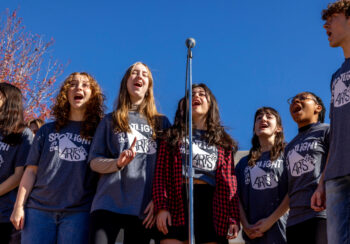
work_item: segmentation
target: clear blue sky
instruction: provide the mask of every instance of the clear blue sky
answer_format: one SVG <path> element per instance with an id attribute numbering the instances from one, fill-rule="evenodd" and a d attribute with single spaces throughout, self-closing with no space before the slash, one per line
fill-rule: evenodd
<path id="1" fill-rule="evenodd" d="M 155 80 L 155 94 L 159 110 L 173 120 L 177 102 L 184 93 L 184 87 L 186 52 L 185 43 L 186 37 L 194 37 L 198 43 L 193 51 L 193 82 L 205 82 L 218 99 L 223 123 L 229 128 L 229 132 L 239 143 L 241 150 L 249 150 L 252 135 L 253 117 L 256 109 L 262 106 L 270 106 L 275 108 L 281 113 L 287 141 L 291 140 L 297 133 L 297 127 L 291 118 L 286 100 L 293 95 L 306 90 L 314 92 L 322 98 L 327 107 L 327 123 L 330 97 L 330 75 L 340 66 L 344 59 L 341 49 L 333 49 L 329 47 L 320 12 L 328 5 L 328 0 L 292 0 L 247 1 L 227 0 L 186 0 L 170 1 L 164 0 L 150 1 L 126 1 L 58 0 L 54 1 L 40 0 L 29 1 L 23 0 L 0 1 L 0 10 L 19 8 L 19 14 L 28 30 L 55 39 L 52 55 L 63 63 L 71 61 L 60 78 L 60 82 L 73 71 L 86 71 L 92 74 L 101 85 L 107 97 L 108 112 L 112 111 L 112 104 L 118 93 L 119 83 L 127 67 L 137 61 L 142 61 L 150 66 Z"/>

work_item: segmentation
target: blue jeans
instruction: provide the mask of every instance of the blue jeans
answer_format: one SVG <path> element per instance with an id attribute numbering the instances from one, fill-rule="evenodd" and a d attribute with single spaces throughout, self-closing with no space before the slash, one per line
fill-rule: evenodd
<path id="1" fill-rule="evenodd" d="M 326 181 L 326 195 L 327 217 L 327 232 L 329 243 L 336 244 L 350 244 L 350 175 Z"/>
<path id="2" fill-rule="evenodd" d="M 84 244 L 88 242 L 89 218 L 89 212 L 54 212 L 39 210 L 31 208 L 27 208 L 25 212 L 25 224 L 22 233 L 22 244 L 57 244 Z"/>

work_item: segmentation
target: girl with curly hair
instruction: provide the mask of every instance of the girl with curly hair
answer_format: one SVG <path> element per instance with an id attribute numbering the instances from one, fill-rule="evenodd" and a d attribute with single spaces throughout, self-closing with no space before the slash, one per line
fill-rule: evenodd
<path id="1" fill-rule="evenodd" d="M 192 117 L 193 121 L 193 144 L 194 190 L 194 234 L 196 243 L 227 243 L 229 239 L 236 238 L 239 228 L 239 211 L 238 198 L 236 192 L 236 178 L 234 174 L 234 165 L 233 156 L 237 149 L 237 144 L 227 133 L 221 124 L 218 106 L 215 97 L 205 84 L 193 85 Z M 189 102 L 184 98 L 179 101 L 175 117 L 174 124 L 165 134 L 161 143 L 159 150 L 153 187 L 153 199 L 157 216 L 157 226 L 162 235 L 162 244 L 176 244 L 185 243 L 188 238 L 187 231 L 187 214 L 188 210 L 187 197 L 187 167 L 189 142 L 186 124 L 186 112 Z"/>
<path id="2" fill-rule="evenodd" d="M 124 243 L 128 244 L 143 243 L 148 243 L 153 233 L 148 229 L 154 225 L 153 210 L 153 204 L 151 197 L 151 190 L 156 158 L 157 144 L 155 140 L 163 128 L 169 127 L 169 120 L 157 112 L 153 94 L 153 78 L 149 68 L 145 63 L 137 62 L 128 68 L 121 82 L 115 110 L 104 118 L 98 126 L 91 148 L 89 158 L 91 168 L 100 174 L 97 191 L 93 201 L 91 212 L 91 222 L 90 243 L 106 244 L 115 243 L 120 229 L 124 228 Z"/>
<path id="3" fill-rule="evenodd" d="M 2 243 L 9 243 L 11 239 L 14 241 L 14 239 L 10 237 L 14 230 L 10 221 L 10 217 L 16 198 L 17 188 L 23 175 L 25 160 L 29 151 L 33 138 L 33 134 L 29 129 L 25 127 L 23 117 L 23 108 L 21 91 L 16 87 L 7 83 L 0 83 L 0 170 L 0 234 Z M 17 236 L 16 234 L 11 237 Z"/>
<path id="4" fill-rule="evenodd" d="M 286 244 L 286 227 L 288 204 L 288 199 L 287 192 L 288 188 L 287 175 L 283 156 L 285 144 L 281 118 L 278 112 L 274 109 L 270 107 L 261 107 L 256 112 L 254 118 L 252 145 L 248 156 L 242 158 L 236 167 L 236 172 L 238 184 L 238 191 L 240 202 L 240 212 L 241 220 L 244 232 L 243 236 L 247 244 L 251 243 L 258 244 Z"/>
<path id="5" fill-rule="evenodd" d="M 104 97 L 96 80 L 86 72 L 78 72 L 70 74 L 62 85 L 52 110 L 55 121 L 42 126 L 37 133 L 27 159 L 25 172 L 21 181 L 14 210 L 11 216 L 11 220 L 16 229 L 22 229 L 22 243 L 30 244 L 35 243 L 49 243 L 56 244 L 77 243 L 86 244 L 88 239 L 88 225 L 89 213 L 95 189 L 97 179 L 95 174 L 90 169 L 87 162 L 87 158 L 93 136 L 96 128 L 103 115 L 104 107 Z"/>

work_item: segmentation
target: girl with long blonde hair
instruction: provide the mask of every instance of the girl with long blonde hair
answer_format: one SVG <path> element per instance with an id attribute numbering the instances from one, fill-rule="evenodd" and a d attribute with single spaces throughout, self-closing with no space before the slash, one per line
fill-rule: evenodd
<path id="1" fill-rule="evenodd" d="M 124 228 L 124 243 L 148 243 L 153 234 L 148 229 L 154 226 L 153 205 L 151 198 L 152 179 L 155 166 L 157 147 L 156 138 L 163 128 L 169 127 L 169 120 L 157 112 L 153 94 L 153 78 L 149 68 L 145 63 L 137 62 L 128 68 L 121 82 L 115 110 L 104 118 L 99 125 L 90 151 L 89 159 L 91 168 L 100 174 L 97 191 L 91 208 L 91 228 L 90 243 L 108 244 L 115 242 L 120 229 Z"/>

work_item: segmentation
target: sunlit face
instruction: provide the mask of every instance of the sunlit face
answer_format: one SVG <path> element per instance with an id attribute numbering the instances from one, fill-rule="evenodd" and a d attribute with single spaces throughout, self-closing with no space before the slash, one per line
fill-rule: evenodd
<path id="1" fill-rule="evenodd" d="M 2 107 L 5 102 L 5 97 L 1 91 L 0 93 L 0 109 Z"/>
<path id="2" fill-rule="evenodd" d="M 139 63 L 134 66 L 129 77 L 127 81 L 127 87 L 128 93 L 133 104 L 140 104 L 143 100 L 148 90 L 149 84 L 149 71 L 144 65 Z"/>
<path id="3" fill-rule="evenodd" d="M 347 19 L 344 13 L 335 13 L 328 17 L 324 25 L 324 27 L 326 30 L 328 37 L 329 43 L 331 47 L 344 47 L 346 43 L 350 43 L 350 18 Z"/>
<path id="4" fill-rule="evenodd" d="M 200 87 L 197 87 L 192 90 L 192 114 L 194 117 L 199 116 L 206 116 L 209 110 L 210 104 L 208 97 L 204 88 Z"/>
<path id="5" fill-rule="evenodd" d="M 259 114 L 258 114 L 255 120 L 254 129 L 255 134 L 259 137 L 270 137 L 275 135 L 276 133 L 281 131 L 281 127 L 277 125 L 277 119 L 275 115 L 271 113 L 267 112 L 263 112 Z"/>
<path id="6" fill-rule="evenodd" d="M 70 81 L 70 85 L 68 91 L 68 100 L 72 111 L 77 110 L 81 110 L 85 111 L 87 103 L 89 100 L 91 96 L 92 91 L 91 90 L 90 82 L 87 76 L 77 74 L 79 75 L 74 75 L 72 81 Z"/>
<path id="7" fill-rule="evenodd" d="M 293 119 L 298 125 L 298 127 L 301 127 L 318 121 L 318 115 L 321 111 L 322 109 L 321 105 L 318 104 L 316 98 L 312 95 L 308 93 L 300 93 L 293 98 L 291 103 L 290 106 L 290 113 Z"/>

